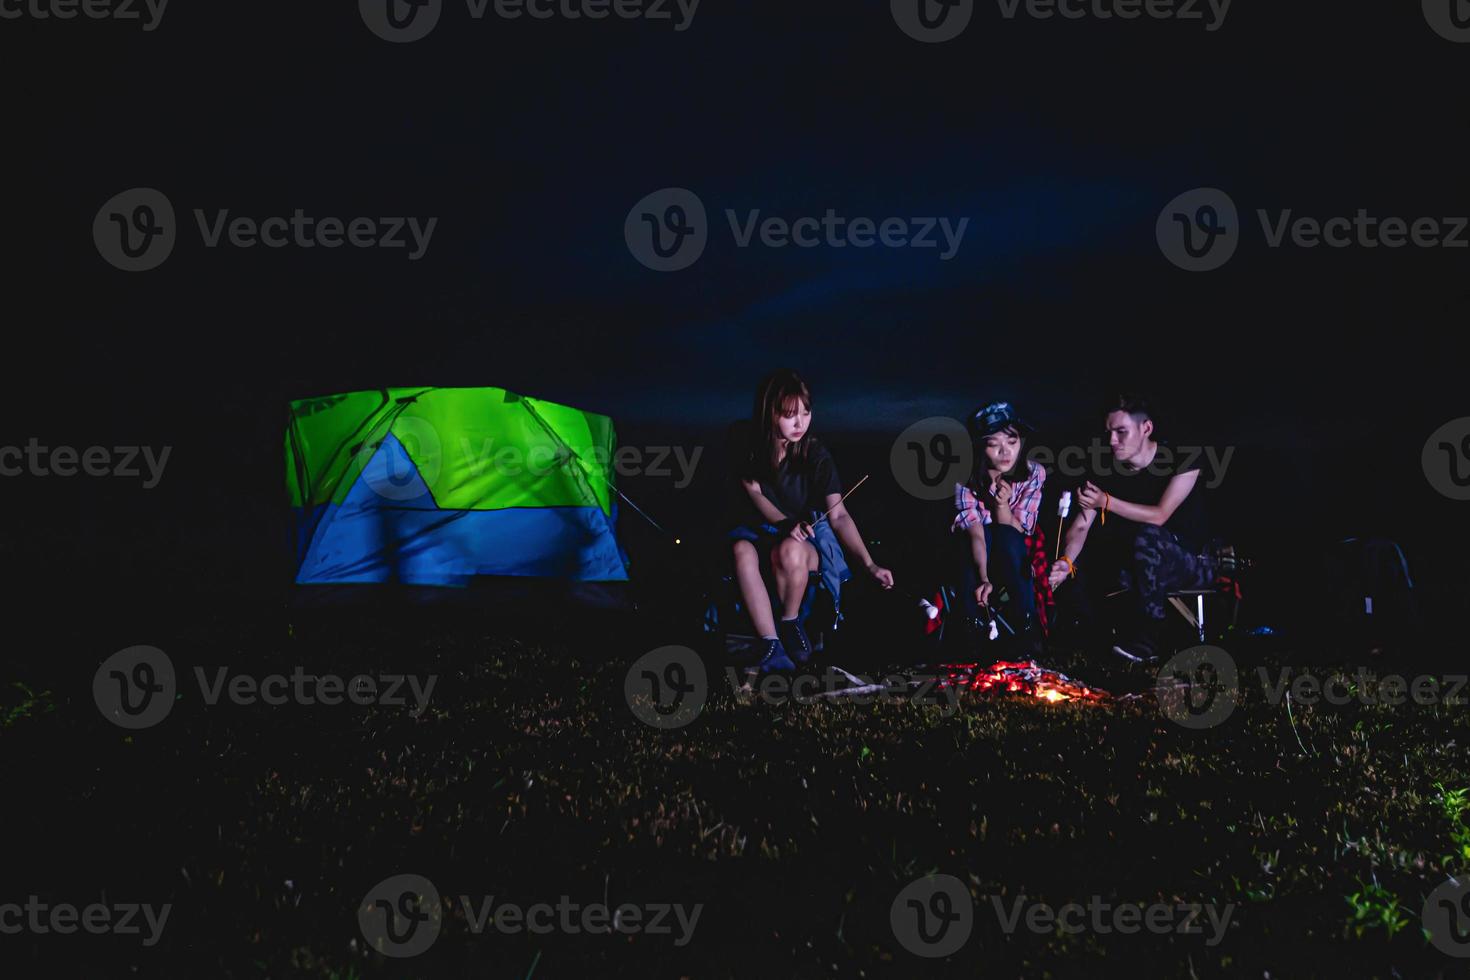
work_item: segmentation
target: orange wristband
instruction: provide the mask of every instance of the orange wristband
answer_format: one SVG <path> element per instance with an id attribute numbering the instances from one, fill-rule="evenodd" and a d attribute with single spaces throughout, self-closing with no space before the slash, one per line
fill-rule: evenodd
<path id="1" fill-rule="evenodd" d="M 1066 562 L 1068 569 L 1068 574 L 1070 578 L 1075 578 L 1076 568 L 1075 564 L 1071 558 L 1064 554 L 1060 556 L 1059 560 Z"/>
<path id="2" fill-rule="evenodd" d="M 1105 497 L 1101 511 L 1100 523 L 1105 526 L 1108 506 L 1110 502 L 1110 494 L 1105 493 Z"/>

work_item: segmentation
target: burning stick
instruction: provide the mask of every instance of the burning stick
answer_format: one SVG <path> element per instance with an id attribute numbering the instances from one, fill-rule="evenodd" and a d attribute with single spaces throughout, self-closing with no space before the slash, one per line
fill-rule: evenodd
<path id="1" fill-rule="evenodd" d="M 1071 491 L 1064 491 L 1058 503 L 1058 530 L 1054 562 L 1059 560 L 1062 543 L 1062 535 L 1064 523 L 1069 514 L 1072 500 Z"/>

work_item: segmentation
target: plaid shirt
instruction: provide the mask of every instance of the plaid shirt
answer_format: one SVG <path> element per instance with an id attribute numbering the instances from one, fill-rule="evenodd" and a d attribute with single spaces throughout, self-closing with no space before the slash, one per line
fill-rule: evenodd
<path id="1" fill-rule="evenodd" d="M 1046 475 L 1044 467 L 1033 461 L 1027 460 L 1030 477 L 1014 488 L 1010 504 L 1011 512 L 1018 520 L 1027 535 L 1033 534 L 1042 498 L 1042 490 Z M 955 484 L 955 504 L 957 512 L 950 531 L 955 532 L 969 529 L 978 523 L 986 525 L 992 523 L 992 515 L 977 493 L 965 484 Z"/>

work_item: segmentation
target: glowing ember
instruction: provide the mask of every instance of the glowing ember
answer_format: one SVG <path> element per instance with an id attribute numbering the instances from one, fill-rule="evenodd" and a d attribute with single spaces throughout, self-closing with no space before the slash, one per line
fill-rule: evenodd
<path id="1" fill-rule="evenodd" d="M 1034 661 L 1017 662 L 999 661 L 984 669 L 978 663 L 948 664 L 941 666 L 941 687 L 953 686 L 977 692 L 1003 691 L 1037 698 L 1052 703 L 1063 701 L 1088 701 L 1099 702 L 1112 699 L 1107 692 L 1088 687 L 1058 672 L 1041 667 Z"/>

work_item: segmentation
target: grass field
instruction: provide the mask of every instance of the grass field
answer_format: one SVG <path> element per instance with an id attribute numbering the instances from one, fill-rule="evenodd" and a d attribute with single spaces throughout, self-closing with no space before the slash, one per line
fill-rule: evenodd
<path id="1" fill-rule="evenodd" d="M 423 630 L 422 624 L 302 628 L 233 623 L 182 627 L 160 641 L 180 675 L 174 709 L 157 726 L 130 733 L 104 720 L 92 698 L 92 673 L 111 650 L 72 660 L 25 655 L 0 694 L 0 749 L 7 793 L 5 901 L 170 903 L 172 910 L 160 936 L 0 934 L 7 976 L 413 977 L 1064 976 L 1461 976 L 1465 965 L 1430 943 L 1420 922 L 1427 895 L 1449 875 L 1470 871 L 1470 707 L 1443 705 L 1274 706 L 1251 681 L 1232 717 L 1213 729 L 1189 730 L 1165 718 L 1151 697 L 1098 705 L 967 694 L 956 713 L 910 703 L 748 703 L 735 696 L 713 664 L 707 705 L 689 726 L 661 731 L 638 721 L 623 697 L 627 665 L 650 646 L 597 629 L 541 626 L 512 641 L 502 629 Z M 428 708 L 205 703 L 192 669 L 288 673 L 299 663 L 321 673 L 435 675 Z M 699 917 L 667 934 L 471 930 L 475 908 L 491 905 L 678 905 Z M 378 882 L 400 873 L 426 877 L 444 897 L 442 929 L 429 950 L 408 959 L 368 951 L 357 908 Z M 969 939 L 947 959 L 921 959 L 899 941 L 889 915 L 900 892 L 929 872 L 959 878 L 974 901 Z M 1034 906 L 1206 906 L 1230 917 L 1221 935 L 1163 930 L 1028 929 L 1023 912 Z M 1291 652 L 1242 642 L 1233 651 L 1245 675 L 1291 660 Z M 1056 667 L 1086 678 L 1098 672 L 1083 656 L 1054 654 Z M 1148 686 L 1114 673 L 1112 686 Z"/>

